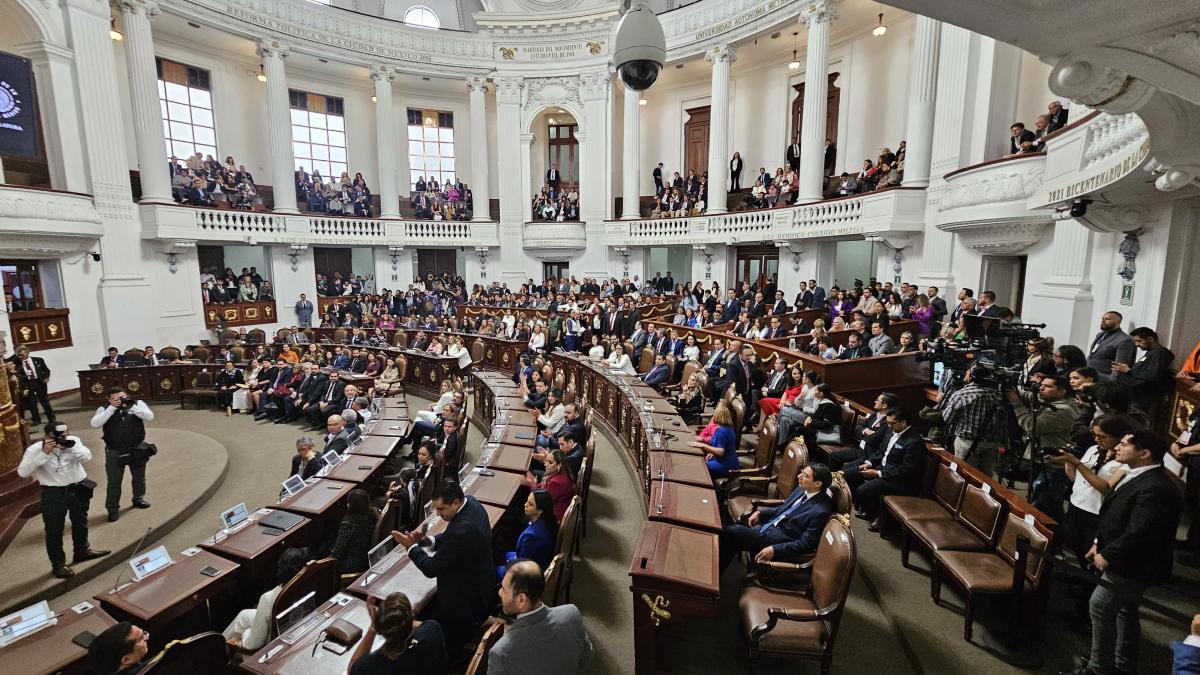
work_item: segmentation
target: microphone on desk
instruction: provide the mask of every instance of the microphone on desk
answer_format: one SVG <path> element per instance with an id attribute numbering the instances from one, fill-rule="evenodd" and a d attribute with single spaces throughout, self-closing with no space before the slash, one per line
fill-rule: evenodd
<path id="1" fill-rule="evenodd" d="M 660 467 L 659 471 L 660 481 L 660 491 L 658 503 L 656 506 L 656 515 L 661 515 L 663 512 L 663 503 L 665 492 L 666 471 Z"/>
<path id="2" fill-rule="evenodd" d="M 152 529 L 153 528 L 148 526 L 145 532 L 133 550 L 133 554 L 136 555 L 141 548 Z M 121 577 L 124 575 L 127 566 L 121 564 L 119 572 L 113 587 L 110 591 L 110 593 L 116 592 L 120 584 Z"/>

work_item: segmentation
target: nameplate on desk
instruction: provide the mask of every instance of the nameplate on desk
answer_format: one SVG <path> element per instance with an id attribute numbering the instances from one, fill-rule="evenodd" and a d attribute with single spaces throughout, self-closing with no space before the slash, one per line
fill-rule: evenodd
<path id="1" fill-rule="evenodd" d="M 6 646 L 32 634 L 56 624 L 58 620 L 46 601 L 42 601 L 0 618 L 0 647 Z"/>
<path id="2" fill-rule="evenodd" d="M 83 601 L 72 607 L 71 609 L 78 614 L 83 614 L 93 609 L 94 609 L 94 605 L 87 601 Z"/>
<path id="3" fill-rule="evenodd" d="M 164 546 L 159 546 L 143 554 L 138 555 L 128 561 L 133 573 L 133 581 L 139 582 L 151 575 L 175 563 Z"/>

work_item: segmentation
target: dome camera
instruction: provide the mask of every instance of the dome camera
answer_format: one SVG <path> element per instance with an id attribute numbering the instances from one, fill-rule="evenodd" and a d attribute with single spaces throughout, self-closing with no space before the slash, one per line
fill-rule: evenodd
<path id="1" fill-rule="evenodd" d="M 613 56 L 614 64 L 624 85 L 632 91 L 644 91 L 651 87 L 656 80 L 665 62 L 665 36 L 660 22 L 655 14 L 643 4 L 636 4 L 628 9 L 618 24 L 615 35 Z"/>

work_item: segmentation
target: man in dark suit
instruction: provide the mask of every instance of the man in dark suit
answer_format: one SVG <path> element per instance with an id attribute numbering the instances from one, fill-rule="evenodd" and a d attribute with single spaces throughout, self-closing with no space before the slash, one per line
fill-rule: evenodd
<path id="1" fill-rule="evenodd" d="M 826 292 L 824 288 L 818 285 L 816 279 L 810 279 L 808 285 L 813 295 L 812 302 L 807 306 L 810 308 L 825 308 Z"/>
<path id="2" fill-rule="evenodd" d="M 443 476 L 458 476 L 463 462 L 463 451 L 460 434 L 457 427 L 457 419 L 453 417 L 447 417 L 442 420 L 442 424 L 435 435 L 440 443 L 440 453 L 444 461 Z"/>
<path id="3" fill-rule="evenodd" d="M 727 295 L 721 317 L 721 323 L 727 323 L 736 321 L 740 312 L 740 302 L 734 290 L 731 289 L 727 291 Z"/>
<path id="4" fill-rule="evenodd" d="M 296 442 L 296 453 L 292 458 L 289 476 L 299 475 L 306 480 L 316 475 L 326 463 L 317 453 L 312 438 L 303 435 Z"/>
<path id="5" fill-rule="evenodd" d="M 640 321 L 634 323 L 632 332 L 629 333 L 629 338 L 633 345 L 635 354 L 640 354 L 642 349 L 648 344 L 651 334 L 644 330 Z"/>
<path id="6" fill-rule="evenodd" d="M 1111 363 L 1115 381 L 1129 384 L 1132 389 L 1134 406 L 1151 416 L 1155 415 L 1158 410 L 1165 410 L 1166 398 L 1170 393 L 1172 386 L 1172 370 L 1171 365 L 1174 359 L 1173 353 L 1158 342 L 1158 334 L 1152 329 L 1144 326 L 1131 330 L 1130 335 L 1136 347 L 1144 352 L 1144 356 L 1139 359 L 1131 366 L 1118 362 Z"/>
<path id="7" fill-rule="evenodd" d="M 663 163 L 659 162 L 652 172 L 655 187 L 655 193 L 657 197 L 662 194 L 664 188 L 663 181 L 663 170 L 662 172 Z"/>
<path id="8" fill-rule="evenodd" d="M 776 507 L 761 508 L 749 514 L 746 524 L 734 524 L 724 527 L 720 536 L 720 570 L 724 570 L 732 559 L 743 551 L 755 553 L 756 561 L 790 561 L 815 552 L 823 529 L 833 510 L 833 504 L 827 490 L 833 479 L 830 469 L 822 463 L 812 463 L 803 469 L 797 477 L 797 486 L 783 503 Z"/>
<path id="9" fill-rule="evenodd" d="M 657 390 L 661 390 L 662 386 L 668 382 L 670 377 L 670 368 L 666 361 L 666 356 L 659 354 L 655 358 L 654 366 L 648 371 L 639 377 L 647 384 Z"/>
<path id="10" fill-rule="evenodd" d="M 756 292 L 753 297 L 749 310 L 751 318 L 761 317 L 766 314 L 767 306 L 764 300 L 764 296 L 762 292 Z"/>
<path id="11" fill-rule="evenodd" d="M 365 372 L 369 360 L 364 350 L 356 349 L 353 352 L 348 368 L 352 373 L 361 373 Z"/>
<path id="12" fill-rule="evenodd" d="M 327 306 L 326 315 L 332 325 L 336 327 L 341 325 L 341 321 L 344 313 L 344 306 L 336 301 Z"/>
<path id="13" fill-rule="evenodd" d="M 801 148 L 798 134 L 794 135 L 791 145 L 790 143 L 785 152 L 785 159 L 786 163 L 792 171 L 798 172 L 800 168 L 800 162 Z"/>
<path id="14" fill-rule="evenodd" d="M 1016 122 L 1010 128 L 1011 135 L 1010 142 L 1010 154 L 1014 155 L 1020 153 L 1024 144 L 1031 144 L 1035 143 L 1037 139 L 1034 133 L 1026 129 L 1024 123 Z"/>
<path id="15" fill-rule="evenodd" d="M 681 337 L 676 329 L 672 328 L 670 331 L 666 354 L 679 358 L 682 357 L 685 344 L 685 340 Z"/>
<path id="16" fill-rule="evenodd" d="M 110 347 L 107 351 L 107 355 L 100 360 L 100 365 L 103 367 L 120 367 L 124 366 L 125 362 L 124 356 L 120 354 L 116 347 Z"/>
<path id="17" fill-rule="evenodd" d="M 1088 351 L 1087 360 L 1087 365 L 1095 369 L 1104 377 L 1112 377 L 1112 363 L 1117 362 L 1132 366 L 1136 350 L 1131 337 L 1120 328 L 1124 317 L 1118 312 L 1110 311 L 1101 316 L 1100 331 L 1093 340 Z"/>
<path id="18" fill-rule="evenodd" d="M 748 407 L 752 401 L 753 395 L 751 388 L 751 383 L 753 376 L 753 347 L 748 344 L 742 346 L 735 358 L 727 365 L 723 384 L 717 393 L 722 397 L 728 387 L 732 386 Z"/>
<path id="19" fill-rule="evenodd" d="M 325 426 L 325 420 L 331 415 L 345 409 L 344 383 L 340 381 L 339 371 L 333 370 L 328 375 L 328 379 L 322 382 L 314 400 L 304 408 L 304 412 L 312 425 L 311 431 L 319 430 Z"/>
<path id="20" fill-rule="evenodd" d="M 632 301 L 629 304 L 631 308 L 624 314 L 623 336 L 627 337 L 632 335 L 635 328 L 642 320 L 642 316 L 640 310 L 635 307 Z"/>
<path id="21" fill-rule="evenodd" d="M 995 303 L 995 292 L 986 290 L 980 293 L 979 300 L 975 312 L 977 316 L 993 318 L 999 316 L 999 308 Z"/>
<path id="22" fill-rule="evenodd" d="M 856 332 L 849 335 L 847 341 L 847 345 L 841 347 L 838 351 L 838 360 L 850 360 L 872 356 L 871 348 L 864 344 L 860 335 Z"/>
<path id="23" fill-rule="evenodd" d="M 775 299 L 773 304 L 770 308 L 770 313 L 774 315 L 787 313 L 788 307 L 782 290 L 776 290 L 774 294 Z"/>
<path id="24" fill-rule="evenodd" d="M 787 361 L 782 358 L 776 358 L 773 362 L 771 372 L 754 392 L 754 402 L 745 417 L 744 428 L 751 429 L 757 422 L 761 414 L 759 405 L 759 401 L 764 398 L 781 398 L 789 383 L 789 370 Z"/>
<path id="25" fill-rule="evenodd" d="M 813 292 L 809 290 L 807 282 L 802 281 L 799 285 L 799 290 L 795 299 L 794 306 L 797 311 L 813 307 Z"/>
<path id="26" fill-rule="evenodd" d="M 622 312 L 617 309 L 615 305 L 610 304 L 607 308 L 601 315 L 601 331 L 603 334 L 613 336 L 619 339 L 624 339 L 625 320 Z"/>
<path id="27" fill-rule="evenodd" d="M 766 339 L 772 339 L 786 336 L 787 331 L 782 327 L 781 320 L 778 316 L 772 316 L 770 320 L 770 325 L 766 335 Z"/>
<path id="28" fill-rule="evenodd" d="M 1175 535 L 1183 506 L 1181 494 L 1161 464 L 1168 447 L 1166 441 L 1153 432 L 1140 431 L 1125 436 L 1116 447 L 1115 460 L 1129 466 L 1126 475 L 1106 496 L 1101 506 L 1095 543 L 1085 556 L 1102 575 L 1088 602 L 1093 631 L 1089 661 L 1074 671 L 1077 675 L 1144 672 L 1138 668 L 1137 655 L 1140 632 L 1138 607 L 1141 597 L 1148 587 L 1171 580 Z"/>
<path id="29" fill-rule="evenodd" d="M 235 364 L 231 361 L 225 361 L 223 370 L 219 372 L 215 380 L 216 395 L 219 406 L 226 408 L 227 415 L 232 413 L 232 401 L 234 392 L 244 383 L 244 377 L 241 370 L 236 368 Z"/>
<path id="30" fill-rule="evenodd" d="M 704 363 L 703 370 L 710 380 L 714 379 L 720 376 L 720 372 L 729 353 L 725 350 L 723 341 L 718 338 L 714 338 L 713 343 L 713 348 L 708 354 Z"/>
<path id="31" fill-rule="evenodd" d="M 332 414 L 326 421 L 326 434 L 322 451 L 322 455 L 327 452 L 334 451 L 340 454 L 344 454 L 347 450 L 352 439 L 352 434 L 347 425 L 346 421 L 341 414 Z"/>
<path id="32" fill-rule="evenodd" d="M 302 363 L 301 377 L 293 382 L 291 395 L 283 399 L 283 414 L 274 423 L 284 423 L 292 421 L 300 417 L 306 407 L 318 401 L 325 390 L 326 377 L 320 373 L 319 368 L 316 364 Z"/>
<path id="33" fill-rule="evenodd" d="M 932 321 L 940 323 L 948 313 L 948 309 L 947 304 L 944 298 L 940 297 L 940 289 L 934 285 L 927 288 L 927 297 L 933 310 Z M 936 335 L 936 332 L 931 333 Z"/>
<path id="34" fill-rule="evenodd" d="M 1067 125 L 1069 110 L 1062 107 L 1061 102 L 1055 99 L 1048 104 L 1048 114 L 1050 122 L 1047 128 L 1047 133 L 1051 133 L 1060 129 Z"/>
<path id="35" fill-rule="evenodd" d="M 428 536 L 425 528 L 407 532 L 393 531 L 392 536 L 400 546 L 406 547 L 411 560 L 426 577 L 437 579 L 436 606 L 433 613 L 445 633 L 447 653 L 457 654 L 479 630 L 480 624 L 487 616 L 494 600 L 497 583 L 496 571 L 492 564 L 492 541 L 490 524 L 485 508 L 473 497 L 465 497 L 457 482 L 445 481 L 435 491 L 432 504 L 439 517 L 448 523 L 444 532 L 435 536 Z M 434 554 L 428 553 L 424 547 L 432 547 Z"/>
<path id="36" fill-rule="evenodd" d="M 555 194 L 559 191 L 560 179 L 560 175 L 557 164 L 552 164 L 552 168 L 546 172 L 546 183 Z"/>
<path id="37" fill-rule="evenodd" d="M 31 414 L 33 425 L 41 424 L 38 408 L 39 403 L 48 421 L 55 420 L 55 415 L 49 401 L 47 388 L 50 371 L 43 358 L 30 356 L 28 347 L 22 346 L 17 348 L 11 362 L 16 366 L 22 416 L 27 411 Z"/>
<path id="38" fill-rule="evenodd" d="M 856 444 L 848 448 L 830 453 L 830 466 L 847 470 L 855 468 L 861 464 L 870 456 L 876 453 L 888 430 L 887 421 L 887 412 L 899 405 L 900 401 L 898 396 L 890 392 L 883 392 L 877 396 L 873 404 L 873 412 L 854 428 Z"/>
<path id="39" fill-rule="evenodd" d="M 891 494 L 914 494 L 920 487 L 926 452 L 925 442 L 911 426 L 909 414 L 902 408 L 895 408 L 887 412 L 888 432 L 881 440 L 878 448 L 861 465 L 846 467 L 844 474 L 847 482 L 854 495 L 854 503 L 860 507 L 857 515 L 871 521 L 869 528 L 873 533 L 879 531 L 881 524 L 879 513 L 882 497 Z"/>

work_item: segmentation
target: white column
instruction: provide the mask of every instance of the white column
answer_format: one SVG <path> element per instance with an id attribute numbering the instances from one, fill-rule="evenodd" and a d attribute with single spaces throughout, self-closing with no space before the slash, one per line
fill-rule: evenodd
<path id="1" fill-rule="evenodd" d="M 292 150 L 289 97 L 284 62 L 290 52 L 289 47 L 271 40 L 261 40 L 257 46 L 267 80 L 266 88 L 267 129 L 270 154 L 274 209 L 275 213 L 298 214 L 295 196 L 295 162 Z"/>
<path id="2" fill-rule="evenodd" d="M 641 217 L 639 207 L 640 197 L 639 193 L 640 175 L 639 169 L 640 159 L 640 116 L 639 93 L 626 87 L 624 93 L 622 192 L 622 219 L 637 219 Z"/>
<path id="3" fill-rule="evenodd" d="M 469 105 L 471 140 L 472 145 L 471 158 L 472 166 L 470 187 L 474 204 L 473 221 L 490 221 L 489 165 L 488 160 L 488 146 L 486 118 L 486 96 L 488 85 L 486 77 L 477 76 L 466 79 L 469 93 Z"/>
<path id="4" fill-rule="evenodd" d="M 931 150 L 938 75 L 938 56 L 941 31 L 941 22 L 918 14 L 916 22 L 909 82 L 909 99 L 906 129 L 906 147 L 903 186 L 928 187 L 930 180 Z"/>
<path id="5" fill-rule="evenodd" d="M 525 221 L 529 218 L 530 199 L 528 194 L 523 194 L 523 187 L 529 180 L 529 160 L 523 160 L 518 167 L 500 173 L 498 181 L 501 219 L 499 239 L 500 243 L 499 280 L 520 284 L 526 279 L 525 258 L 523 247 L 523 230 Z M 523 147 L 528 152 L 528 143 L 522 143 L 521 112 L 521 95 L 523 77 L 494 77 L 493 81 L 497 106 L 497 155 L 508 163 L 515 158 L 521 158 Z"/>
<path id="6" fill-rule="evenodd" d="M 44 41 L 17 44 L 17 53 L 30 58 L 38 88 L 38 106 L 42 131 L 45 141 L 52 188 L 77 192 L 89 192 L 86 163 L 81 155 L 82 141 L 79 130 L 79 115 L 72 68 L 74 53 L 70 50 Z"/>
<path id="7" fill-rule="evenodd" d="M 797 200 L 801 202 L 821 200 L 823 195 L 823 164 L 825 143 L 827 108 L 828 47 L 830 23 L 840 16 L 840 0 L 813 0 L 802 10 L 800 20 L 808 27 L 805 70 L 805 89 L 801 136 L 801 150 Z"/>
<path id="8" fill-rule="evenodd" d="M 380 217 L 386 219 L 399 219 L 399 195 L 396 172 L 396 139 L 392 84 L 395 72 L 390 66 L 371 66 L 369 72 L 374 84 L 375 98 L 378 168 L 378 181 L 381 204 Z"/>
<path id="9" fill-rule="evenodd" d="M 125 31 L 125 49 L 129 79 L 133 123 L 140 177 L 142 203 L 173 203 L 170 187 L 170 178 L 167 171 L 162 117 L 157 88 L 157 72 L 150 24 L 151 18 L 161 12 L 157 4 L 151 0 L 119 0 Z"/>
<path id="10" fill-rule="evenodd" d="M 712 64 L 711 86 L 710 124 L 708 167 L 708 195 L 707 214 L 725 213 L 727 209 L 729 155 L 728 151 L 729 85 L 731 63 L 736 59 L 736 52 L 731 46 L 723 45 L 711 48 L 705 54 L 705 59 Z"/>

